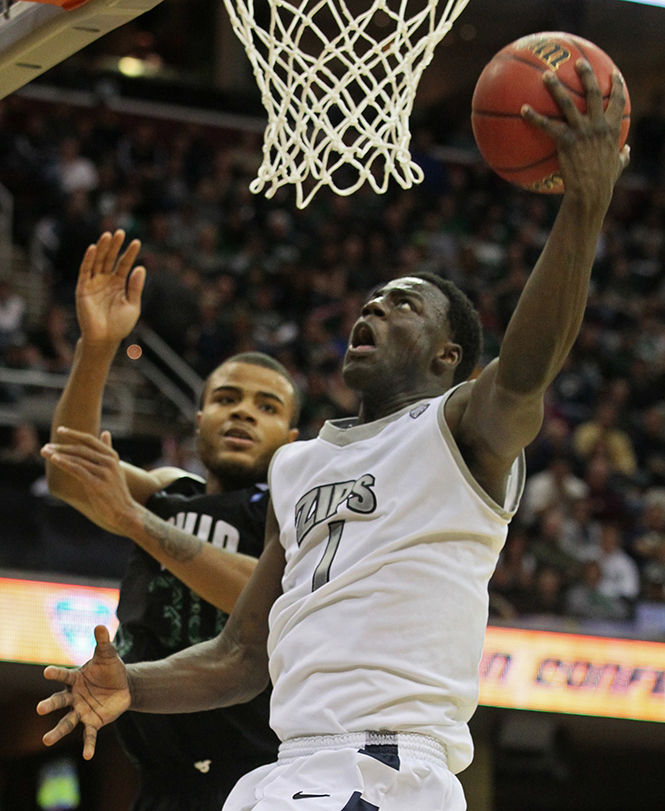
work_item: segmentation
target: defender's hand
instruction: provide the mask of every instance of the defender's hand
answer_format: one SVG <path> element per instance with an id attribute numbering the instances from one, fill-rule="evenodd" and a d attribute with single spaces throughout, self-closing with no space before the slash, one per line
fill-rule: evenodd
<path id="1" fill-rule="evenodd" d="M 122 470 L 117 452 L 112 448 L 110 432 L 102 431 L 101 438 L 60 425 L 56 431 L 57 441 L 46 444 L 40 454 L 55 467 L 78 481 L 85 491 L 87 501 L 85 514 L 100 527 L 110 532 L 121 535 L 128 534 L 139 506 L 132 497 Z"/>
<path id="2" fill-rule="evenodd" d="M 51 746 L 71 732 L 79 723 L 83 723 L 83 759 L 90 760 L 94 754 L 98 731 L 103 726 L 113 721 L 129 708 L 131 699 L 125 666 L 110 641 L 108 630 L 103 626 L 97 626 L 94 631 L 97 644 L 92 659 L 79 668 L 70 669 L 52 666 L 47 667 L 44 672 L 45 678 L 64 683 L 67 688 L 38 703 L 36 710 L 39 715 L 45 715 L 55 710 L 67 708 L 67 712 L 53 728 L 43 736 L 44 745 Z"/>
<path id="3" fill-rule="evenodd" d="M 113 235 L 106 231 L 95 244 L 89 246 L 84 256 L 80 267 L 76 290 L 76 311 L 82 337 L 92 343 L 118 343 L 128 335 L 134 327 L 140 315 L 141 295 L 145 280 L 145 267 L 133 266 L 141 246 L 140 240 L 133 240 L 124 252 L 119 256 L 125 237 L 125 231 L 117 230 Z"/>

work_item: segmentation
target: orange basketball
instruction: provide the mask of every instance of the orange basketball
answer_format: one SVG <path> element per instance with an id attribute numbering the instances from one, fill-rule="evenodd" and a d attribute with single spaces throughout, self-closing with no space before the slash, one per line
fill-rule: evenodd
<path id="1" fill-rule="evenodd" d="M 596 76 L 606 108 L 611 89 L 611 78 L 615 65 L 610 57 L 595 44 L 578 36 L 562 32 L 541 32 L 523 37 L 502 48 L 484 68 L 477 82 L 472 99 L 472 126 L 475 139 L 482 156 L 496 173 L 510 182 L 527 189 L 543 193 L 563 193 L 563 184 L 558 171 L 558 160 L 554 141 L 540 130 L 526 123 L 519 112 L 526 102 L 538 113 L 562 119 L 561 111 L 542 81 L 542 73 L 551 69 L 571 94 L 580 111 L 586 112 L 585 93 L 575 67 L 576 61 L 582 57 L 589 62 Z M 619 148 L 625 144 L 630 124 L 630 100 L 626 89 L 626 100 L 620 134 Z"/>

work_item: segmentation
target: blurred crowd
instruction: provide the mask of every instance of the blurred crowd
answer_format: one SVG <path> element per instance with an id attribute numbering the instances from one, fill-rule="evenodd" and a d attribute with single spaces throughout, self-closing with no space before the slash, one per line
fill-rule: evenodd
<path id="1" fill-rule="evenodd" d="M 7 277 L 0 282 L 0 363 L 7 367 L 67 371 L 76 337 L 72 294 L 81 255 L 102 231 L 120 227 L 142 241 L 141 261 L 148 269 L 143 318 L 202 377 L 230 353 L 255 349 L 274 355 L 293 372 L 304 394 L 302 437 L 313 437 L 324 420 L 354 413 L 356 401 L 341 380 L 340 367 L 349 331 L 366 292 L 379 282 L 411 271 L 427 270 L 453 279 L 475 302 L 484 325 L 484 364 L 494 357 L 519 294 L 548 234 L 559 201 L 510 187 L 485 167 L 464 132 L 451 138 L 455 151 L 433 143 L 426 130 L 414 132 L 413 157 L 426 171 L 424 184 L 407 192 L 395 186 L 381 197 L 366 189 L 346 198 L 321 191 L 305 211 L 295 210 L 293 190 L 281 190 L 270 201 L 247 190 L 261 161 L 261 136 L 125 115 L 104 107 L 73 108 L 12 97 L 0 106 L 0 180 L 15 200 L 14 242 L 28 252 L 50 283 L 49 301 L 38 322 L 27 318 L 28 304 Z M 523 501 L 491 585 L 491 618 L 511 622 L 530 615 L 627 622 L 655 607 L 665 636 L 665 285 L 665 112 L 657 99 L 653 108 L 633 126 L 633 165 L 618 186 L 598 248 L 589 303 L 580 336 L 563 370 L 549 391 L 543 430 L 526 454 L 529 475 Z M 7 432 L 5 458 L 24 451 L 35 460 L 37 441 L 26 441 L 30 426 Z M 170 437 L 163 453 L 178 454 Z"/>

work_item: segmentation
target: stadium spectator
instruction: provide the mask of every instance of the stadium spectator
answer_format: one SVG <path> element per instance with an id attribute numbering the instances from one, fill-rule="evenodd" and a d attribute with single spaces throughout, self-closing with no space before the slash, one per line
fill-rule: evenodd
<path id="1" fill-rule="evenodd" d="M 648 407 L 641 411 L 636 412 L 633 427 L 631 433 L 637 460 L 637 466 L 641 485 L 646 488 L 665 485 L 665 415 L 662 402 Z"/>
<path id="2" fill-rule="evenodd" d="M 530 550 L 536 561 L 538 568 L 545 567 L 555 569 L 561 574 L 563 580 L 568 584 L 579 572 L 580 567 L 578 560 L 567 552 L 562 545 L 565 513 L 559 506 L 553 505 L 546 508 L 542 513 L 534 529 Z"/>
<path id="3" fill-rule="evenodd" d="M 536 559 L 530 549 L 530 540 L 528 532 L 524 526 L 518 523 L 513 523 L 510 528 L 506 543 L 499 557 L 497 566 L 490 582 L 490 614 L 507 619 L 514 619 L 524 612 L 534 585 L 534 577 L 537 565 Z"/>
<path id="4" fill-rule="evenodd" d="M 559 543 L 563 551 L 579 562 L 583 562 L 593 559 L 597 559 L 600 547 L 601 526 L 598 520 L 593 517 L 591 500 L 586 495 L 576 499 L 571 503 L 569 511 L 562 523 Z"/>
<path id="5" fill-rule="evenodd" d="M 72 330 L 71 311 L 58 303 L 53 303 L 46 312 L 43 323 L 28 331 L 28 335 L 31 345 L 35 347 L 41 359 L 42 368 L 46 371 L 54 373 L 64 373 L 68 371 L 73 357 L 75 340 Z"/>
<path id="6" fill-rule="evenodd" d="M 544 511 L 551 507 L 558 506 L 567 516 L 571 511 L 573 502 L 587 496 L 588 488 L 584 481 L 574 474 L 570 456 L 566 454 L 557 454 L 551 458 L 547 467 L 543 470 L 530 476 L 525 487 L 523 510 L 521 514 L 523 520 L 530 524 L 538 520 Z"/>
<path id="7" fill-rule="evenodd" d="M 641 512 L 636 518 L 630 530 L 627 534 L 627 548 L 639 567 L 643 593 L 652 595 L 649 599 L 653 599 L 653 594 L 660 595 L 661 589 L 660 577 L 663 557 L 662 551 L 665 547 L 665 491 L 661 488 L 653 488 L 645 493 L 640 503 Z"/>
<path id="8" fill-rule="evenodd" d="M 602 455 L 597 455 L 588 461 L 584 469 L 584 480 L 588 488 L 588 496 L 590 501 L 592 517 L 598 520 L 606 520 L 621 522 L 626 518 L 628 510 L 624 493 L 615 476 L 606 458 Z"/>
<path id="9" fill-rule="evenodd" d="M 555 566 L 543 565 L 536 570 L 532 587 L 525 599 L 522 607 L 524 614 L 537 615 L 559 616 L 565 613 L 565 578 L 561 570 Z"/>
<path id="10" fill-rule="evenodd" d="M 54 168 L 54 173 L 57 184 L 65 196 L 78 191 L 90 192 L 97 188 L 99 181 L 99 175 L 94 163 L 87 157 L 81 154 L 81 144 L 76 137 L 68 136 L 62 140 L 59 146 L 59 153 Z"/>
<path id="11" fill-rule="evenodd" d="M 5 347 L 21 338 L 25 326 L 26 310 L 26 302 L 25 297 L 18 293 L 6 278 L 0 278 L 0 354 L 4 352 Z"/>
<path id="12" fill-rule="evenodd" d="M 40 453 L 42 443 L 36 426 L 30 421 L 21 421 L 14 426 L 11 432 L 9 444 L 0 450 L 0 479 L 3 483 L 15 488 L 23 487 L 27 490 L 31 489 L 37 480 L 44 476 L 44 465 Z"/>
<path id="13" fill-rule="evenodd" d="M 622 549 L 622 539 L 619 525 L 615 522 L 605 521 L 601 527 L 600 552 L 597 559 L 600 567 L 601 575 L 599 586 L 601 593 L 610 598 L 623 600 L 627 607 L 631 607 L 639 595 L 640 587 L 639 571 L 636 562 Z"/>
<path id="14" fill-rule="evenodd" d="M 608 595 L 601 590 L 602 572 L 599 563 L 594 560 L 589 560 L 583 565 L 581 580 L 570 586 L 565 595 L 565 609 L 567 614 L 584 619 L 609 620 L 625 620 L 629 614 L 627 605 L 619 598 Z"/>
<path id="15" fill-rule="evenodd" d="M 629 478 L 635 475 L 637 468 L 637 462 L 633 445 L 630 436 L 618 424 L 619 412 L 615 403 L 604 399 L 597 406 L 592 419 L 583 423 L 576 428 L 573 435 L 573 442 L 576 453 L 584 461 L 596 455 L 603 455 L 607 460 L 613 472 L 621 474 Z"/>

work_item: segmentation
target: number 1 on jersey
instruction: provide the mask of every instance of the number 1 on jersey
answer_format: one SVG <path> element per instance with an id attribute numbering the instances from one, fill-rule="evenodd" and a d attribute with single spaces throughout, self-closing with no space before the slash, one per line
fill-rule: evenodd
<path id="1" fill-rule="evenodd" d="M 322 557 L 313 574 L 312 583 L 312 591 L 316 590 L 321 586 L 328 582 L 329 578 L 331 565 L 339 546 L 344 527 L 345 520 L 332 521 L 328 526 L 328 540 Z"/>

